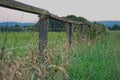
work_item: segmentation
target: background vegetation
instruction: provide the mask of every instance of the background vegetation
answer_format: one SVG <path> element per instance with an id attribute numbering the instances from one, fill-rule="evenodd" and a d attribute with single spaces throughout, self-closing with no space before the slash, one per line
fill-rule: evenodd
<path id="1" fill-rule="evenodd" d="M 109 30 L 120 30 L 120 26 L 116 24 L 115 23 L 112 27 L 108 27 Z"/>

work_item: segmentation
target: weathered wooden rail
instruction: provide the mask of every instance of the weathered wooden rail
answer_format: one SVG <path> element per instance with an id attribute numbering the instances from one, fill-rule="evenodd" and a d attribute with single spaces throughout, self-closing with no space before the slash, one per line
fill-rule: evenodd
<path id="1" fill-rule="evenodd" d="M 47 45 L 48 35 L 48 22 L 49 18 L 59 21 L 64 22 L 69 24 L 68 29 L 68 36 L 69 34 L 68 38 L 70 46 L 72 43 L 73 30 L 74 24 L 77 25 L 81 25 L 79 26 L 85 25 L 89 25 L 89 24 L 81 22 L 71 20 L 59 17 L 60 16 L 55 15 L 44 9 L 39 8 L 28 5 L 23 3 L 12 0 L 0 0 L 0 6 L 8 8 L 17 10 L 26 12 L 35 14 L 39 15 L 40 20 L 39 18 L 40 27 L 39 38 L 40 39 L 39 42 L 40 58 L 43 63 L 44 61 L 44 56 L 43 52 Z"/>

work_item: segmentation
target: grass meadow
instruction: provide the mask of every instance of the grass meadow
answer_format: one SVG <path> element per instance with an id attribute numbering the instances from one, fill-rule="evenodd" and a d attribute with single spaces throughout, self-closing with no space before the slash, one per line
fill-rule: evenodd
<path id="1" fill-rule="evenodd" d="M 76 51 L 76 53 L 70 63 L 71 64 L 68 68 L 67 71 L 68 69 L 69 75 L 71 80 L 120 80 L 120 31 L 110 31 L 110 33 L 106 34 L 102 39 L 95 44 L 90 46 L 87 45 L 77 46 Z"/>
<path id="2" fill-rule="evenodd" d="M 39 57 L 38 44 L 39 43 L 38 38 L 39 34 L 36 32 L 18 32 L 4 33 L 0 33 L 0 54 L 4 53 L 1 60 L 0 61 L 0 80 L 120 80 L 120 31 L 111 31 L 107 33 L 106 33 L 101 39 L 94 44 L 92 44 L 86 43 L 82 44 L 82 41 L 76 42 L 75 41 L 71 48 L 69 48 L 68 41 L 66 34 L 67 33 L 59 32 L 60 33 L 54 32 L 50 32 L 48 36 L 48 44 L 47 48 L 44 52 L 45 57 L 45 61 L 44 63 L 40 63 L 39 61 Z M 2 52 L 2 50 L 4 46 L 4 50 Z"/>

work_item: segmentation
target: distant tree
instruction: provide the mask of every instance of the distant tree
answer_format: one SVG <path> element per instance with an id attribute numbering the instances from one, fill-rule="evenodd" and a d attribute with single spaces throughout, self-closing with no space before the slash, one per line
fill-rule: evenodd
<path id="1" fill-rule="evenodd" d="M 13 27 L 20 28 L 19 24 L 17 24 Z"/>
<path id="2" fill-rule="evenodd" d="M 71 20 L 84 22 L 88 22 L 88 20 L 82 17 L 77 17 L 74 15 L 70 15 L 66 16 L 66 18 Z"/>
<path id="3" fill-rule="evenodd" d="M 49 19 L 49 26 L 48 27 L 50 31 L 60 32 L 64 30 L 65 26 L 65 23 L 63 22 L 58 21 L 51 19 Z"/>
<path id="4" fill-rule="evenodd" d="M 77 21 L 77 17 L 74 15 L 67 15 L 69 16 L 64 17 L 68 19 Z"/>
<path id="5" fill-rule="evenodd" d="M 49 23 L 48 27 L 50 31 L 61 32 L 61 31 L 65 31 L 65 27 L 66 23 L 58 21 L 53 19 L 49 19 Z M 77 17 L 74 15 L 69 15 L 65 17 L 61 17 L 64 18 L 75 21 L 88 22 L 90 22 L 88 20 L 82 17 Z M 39 27 L 40 25 L 38 21 L 37 24 L 33 25 L 36 26 L 32 28 L 34 28 L 38 30 L 39 30 Z"/>
<path id="6" fill-rule="evenodd" d="M 88 22 L 88 20 L 82 17 L 77 17 L 77 21 Z"/>
<path id="7" fill-rule="evenodd" d="M 114 26 L 113 24 L 112 30 L 120 30 L 120 26 L 116 24 Z"/>
<path id="8" fill-rule="evenodd" d="M 23 29 L 19 26 L 21 25 L 16 24 L 14 27 L 13 31 L 18 32 L 22 30 Z"/>

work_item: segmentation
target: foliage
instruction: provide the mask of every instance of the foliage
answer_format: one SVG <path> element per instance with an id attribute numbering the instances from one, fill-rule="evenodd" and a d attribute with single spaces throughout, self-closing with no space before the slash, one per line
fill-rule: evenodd
<path id="1" fill-rule="evenodd" d="M 109 30 L 120 30 L 120 26 L 116 24 L 115 23 L 112 27 L 108 27 Z"/>
<path id="2" fill-rule="evenodd" d="M 77 21 L 86 22 L 84 23 L 88 22 L 88 20 L 82 17 L 77 17 L 74 15 L 69 15 L 64 18 L 66 18 L 72 20 Z"/>
<path id="3" fill-rule="evenodd" d="M 116 24 L 114 26 L 113 24 L 112 30 L 120 30 L 120 26 Z"/>
<path id="4" fill-rule="evenodd" d="M 105 35 L 106 30 L 105 26 L 102 25 L 98 23 L 95 22 L 91 24 L 93 25 L 90 27 L 90 33 L 88 35 L 90 36 L 90 40 L 93 42 L 97 42 L 95 41 L 100 39 L 97 38 L 100 38 L 104 33 Z"/>
<path id="5" fill-rule="evenodd" d="M 64 31 L 65 27 L 65 23 L 64 22 L 60 22 L 52 19 L 49 19 L 49 27 L 48 25 L 49 31 L 59 32 Z"/>
<path id="6" fill-rule="evenodd" d="M 69 73 L 70 79 L 73 80 L 119 80 L 120 78 L 120 68 L 119 70 L 120 64 L 120 38 L 119 34 L 120 36 L 120 31 L 113 31 L 103 36 L 103 38 L 95 44 L 93 45 L 79 45 L 76 50 L 76 52 L 74 56 L 71 60 L 70 62 L 70 66 L 68 66 L 67 70 Z"/>
<path id="7" fill-rule="evenodd" d="M 50 31 L 56 31 L 54 32 L 64 31 L 66 24 L 64 22 L 60 22 L 52 19 L 49 19 L 49 27 Z M 73 15 L 69 15 L 65 17 L 62 18 L 65 18 L 76 21 L 80 21 L 86 23 L 90 22 L 86 19 L 82 17 L 77 17 Z"/>

